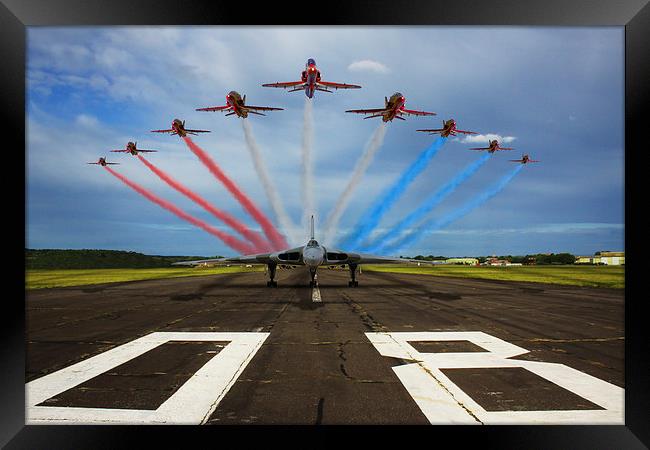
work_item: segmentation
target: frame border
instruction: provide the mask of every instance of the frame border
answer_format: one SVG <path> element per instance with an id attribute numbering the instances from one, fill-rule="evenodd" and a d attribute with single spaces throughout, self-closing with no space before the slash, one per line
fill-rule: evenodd
<path id="1" fill-rule="evenodd" d="M 17 138 L 17 145 L 5 147 L 14 164 L 26 166 L 26 153 L 12 152 L 12 148 L 25 148 L 25 92 L 26 26 L 184 25 L 269 25 L 270 20 L 281 26 L 304 24 L 306 20 L 315 25 L 406 25 L 625 26 L 625 148 L 647 148 L 641 115 L 649 110 L 650 50 L 650 7 L 647 0 L 629 0 L 613 2 L 605 0 L 493 0 L 489 2 L 426 0 L 412 0 L 405 4 L 385 0 L 363 1 L 354 3 L 335 1 L 307 14 L 301 4 L 278 8 L 276 4 L 253 8 L 243 3 L 178 0 L 114 0 L 108 3 L 97 0 L 2 0 L 0 7 L 0 46 L 3 64 L 0 74 L 3 129 Z M 447 437 L 461 444 L 474 443 L 488 447 L 551 448 L 571 447 L 588 449 L 643 448 L 650 445 L 648 378 L 650 371 L 650 347 L 639 282 L 639 268 L 642 254 L 633 236 L 639 229 L 635 221 L 640 215 L 633 210 L 632 202 L 641 196 L 631 186 L 641 179 L 641 164 L 636 164 L 636 155 L 625 160 L 626 188 L 625 193 L 626 257 L 634 266 L 626 268 L 625 343 L 626 426 L 505 426 L 481 428 L 445 426 L 426 429 L 415 427 L 328 427 L 328 433 L 309 427 L 290 428 L 294 442 L 302 442 L 303 436 L 313 443 L 339 445 L 341 439 L 349 436 L 385 444 L 389 433 L 395 433 L 396 441 L 416 437 L 438 440 Z M 177 427 L 131 427 L 117 429 L 113 426 L 25 426 L 24 329 L 24 308 L 13 295 L 5 296 L 5 324 L 0 353 L 3 362 L 1 398 L 5 413 L 0 428 L 0 443 L 9 448 L 113 448 L 133 445 L 133 438 L 146 438 L 148 443 L 187 444 L 188 432 L 217 444 L 236 433 L 240 444 L 267 439 L 269 435 L 287 438 L 283 427 L 217 427 L 212 431 L 183 426 L 181 435 L 186 439 L 175 439 Z M 5 181 L 6 189 L 26 220 L 25 196 L 13 194 L 16 185 Z M 20 286 L 19 268 L 10 268 L 8 284 L 25 298 L 24 285 Z M 18 228 L 19 220 L 10 222 Z"/>

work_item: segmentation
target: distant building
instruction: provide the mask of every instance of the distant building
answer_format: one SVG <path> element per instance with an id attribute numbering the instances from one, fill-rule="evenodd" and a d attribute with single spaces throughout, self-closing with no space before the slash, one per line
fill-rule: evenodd
<path id="1" fill-rule="evenodd" d="M 575 264 L 583 264 L 606 265 L 625 265 L 625 253 L 621 252 L 601 251 L 602 252 L 597 252 L 592 256 L 577 256 L 576 259 Z"/>

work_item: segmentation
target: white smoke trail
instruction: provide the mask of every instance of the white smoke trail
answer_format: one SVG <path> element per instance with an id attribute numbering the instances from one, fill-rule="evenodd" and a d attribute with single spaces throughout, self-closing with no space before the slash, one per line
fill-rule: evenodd
<path id="1" fill-rule="evenodd" d="M 386 123 L 382 122 L 374 132 L 363 153 L 357 162 L 353 172 L 347 185 L 337 201 L 334 208 L 328 217 L 324 230 L 324 236 L 323 240 L 326 244 L 330 243 L 343 213 L 349 202 L 351 195 L 365 173 L 373 159 L 375 154 L 383 143 L 386 131 Z"/>
<path id="2" fill-rule="evenodd" d="M 301 239 L 296 236 L 295 227 L 284 207 L 280 197 L 272 182 L 258 146 L 253 136 L 252 129 L 247 119 L 243 119 L 242 122 L 246 143 L 251 154 L 256 171 L 266 193 L 276 218 L 282 230 L 287 238 L 293 242 L 289 244 L 294 245 Z"/>
<path id="3" fill-rule="evenodd" d="M 302 172 L 301 187 L 303 206 L 302 226 L 306 236 L 308 236 L 311 215 L 315 214 L 313 176 L 313 162 L 312 155 L 314 131 L 313 118 L 313 110 L 312 99 L 305 97 L 304 120 L 302 142 Z"/>

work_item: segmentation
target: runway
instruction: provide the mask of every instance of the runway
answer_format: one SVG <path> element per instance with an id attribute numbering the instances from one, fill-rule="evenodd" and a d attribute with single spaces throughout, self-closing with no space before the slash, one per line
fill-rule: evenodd
<path id="1" fill-rule="evenodd" d="M 312 292 L 306 270 L 278 270 L 278 288 L 267 288 L 264 273 L 243 273 L 27 291 L 26 308 L 27 355 L 26 364 L 28 423 L 156 423 L 267 424 L 607 423 L 623 423 L 624 365 L 624 290 L 399 274 L 362 272 L 357 289 L 347 287 L 348 271 L 320 269 L 318 292 Z"/>

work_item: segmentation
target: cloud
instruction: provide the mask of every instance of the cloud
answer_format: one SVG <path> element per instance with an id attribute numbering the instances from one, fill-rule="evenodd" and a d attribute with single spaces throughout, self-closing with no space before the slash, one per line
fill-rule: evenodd
<path id="1" fill-rule="evenodd" d="M 389 68 L 383 64 L 379 62 L 371 60 L 365 59 L 367 60 L 362 60 L 351 63 L 348 67 L 348 70 L 355 72 L 363 72 L 367 71 L 372 72 L 383 74 L 390 72 Z"/>
<path id="2" fill-rule="evenodd" d="M 517 138 L 513 136 L 502 136 L 498 134 L 491 134 L 487 134 L 469 135 L 465 136 L 458 141 L 461 143 L 486 143 L 489 141 L 496 139 L 501 143 L 506 144 L 514 141 Z"/>
<path id="3" fill-rule="evenodd" d="M 91 115 L 85 114 L 81 114 L 76 117 L 76 123 L 81 126 L 89 128 L 95 128 L 99 123 L 97 118 Z"/>

